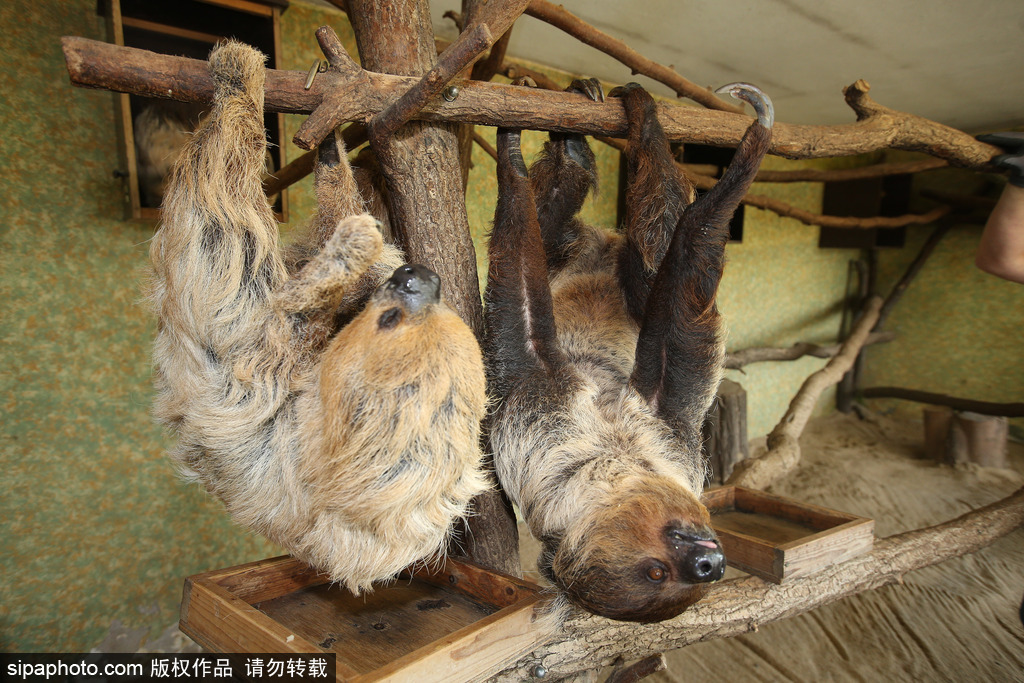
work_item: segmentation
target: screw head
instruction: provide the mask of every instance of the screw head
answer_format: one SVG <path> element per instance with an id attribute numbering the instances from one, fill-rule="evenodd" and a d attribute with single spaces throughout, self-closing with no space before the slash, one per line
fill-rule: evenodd
<path id="1" fill-rule="evenodd" d="M 459 94 L 459 88 L 456 86 L 448 86 L 443 90 L 442 95 L 444 99 L 448 102 L 454 102 L 457 98 Z"/>

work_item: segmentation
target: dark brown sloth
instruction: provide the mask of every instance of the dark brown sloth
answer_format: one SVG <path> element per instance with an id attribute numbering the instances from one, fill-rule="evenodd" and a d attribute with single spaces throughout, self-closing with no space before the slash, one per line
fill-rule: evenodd
<path id="1" fill-rule="evenodd" d="M 268 537 L 355 592 L 369 589 L 374 581 L 391 578 L 408 564 L 441 556 L 453 521 L 466 514 L 470 499 L 487 487 L 480 468 L 479 427 L 486 403 L 482 356 L 473 333 L 440 299 L 438 276 L 421 266 L 401 265 L 401 252 L 384 244 L 376 221 L 364 211 L 343 147 L 333 136 L 321 146 L 314 183 L 320 210 L 306 238 L 286 252 L 278 247 L 278 229 L 261 187 L 266 141 L 263 125 L 264 57 L 249 46 L 229 42 L 214 49 L 209 60 L 216 88 L 213 110 L 184 149 L 169 181 L 162 224 L 152 241 L 152 298 L 160 325 L 155 345 L 156 416 L 175 431 L 179 442 L 172 455 L 183 471 L 220 499 L 237 522 Z"/>
<path id="2" fill-rule="evenodd" d="M 490 268 L 486 296 L 487 332 L 484 347 L 490 394 L 496 404 L 490 427 L 490 441 L 501 485 L 520 509 L 533 534 L 543 543 L 539 567 L 572 602 L 594 613 L 616 619 L 649 622 L 671 618 L 699 599 L 724 572 L 725 560 L 699 497 L 706 477 L 700 430 L 721 378 L 724 354 L 715 299 L 722 272 L 729 220 L 752 181 L 771 139 L 771 102 L 755 87 L 736 83 L 723 89 L 752 103 L 758 111 L 722 180 L 710 191 L 694 201 L 694 188 L 676 168 L 652 98 L 636 83 L 617 90 L 629 120 L 627 208 L 623 231 L 613 234 L 585 225 L 575 216 L 596 180 L 594 157 L 583 136 L 554 134 L 528 173 L 521 154 L 517 129 L 498 131 L 499 196 L 489 250 Z M 569 88 L 598 99 L 601 88 L 593 81 L 576 82 Z"/>

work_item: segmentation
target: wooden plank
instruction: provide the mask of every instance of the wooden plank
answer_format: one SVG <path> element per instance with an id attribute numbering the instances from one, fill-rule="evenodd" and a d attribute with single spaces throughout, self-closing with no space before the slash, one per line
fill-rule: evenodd
<path id="1" fill-rule="evenodd" d="M 265 559 L 226 569 L 218 570 L 199 575 L 194 578 L 212 581 L 226 590 L 232 595 L 249 603 L 256 603 L 282 596 L 300 589 L 329 582 L 329 577 L 316 571 L 303 562 L 289 556 L 282 556 L 275 558 Z"/>
<path id="2" fill-rule="evenodd" d="M 425 568 L 419 569 L 413 574 L 417 579 L 437 585 L 449 585 L 454 589 L 464 592 L 485 603 L 502 607 L 506 607 L 532 595 L 537 591 L 536 585 L 511 576 L 487 569 L 466 561 L 448 558 L 441 571 L 432 570 Z"/>
<path id="3" fill-rule="evenodd" d="M 541 633 L 536 626 L 535 610 L 542 599 L 540 595 L 535 595 L 514 606 L 505 608 L 496 613 L 445 637 L 430 645 L 411 653 L 368 675 L 354 679 L 359 683 L 379 682 L 398 683 L 448 683 L 452 681 L 481 681 L 552 637 L 555 633 Z"/>
<path id="4" fill-rule="evenodd" d="M 219 652 L 273 652 L 322 653 L 321 649 L 310 643 L 268 617 L 247 602 L 230 594 L 226 589 L 209 580 L 192 578 L 186 580 L 179 625 L 182 631 L 205 648 Z"/>
<path id="5" fill-rule="evenodd" d="M 211 44 L 212 45 L 224 39 L 224 37 L 212 34 L 130 17 L 123 17 L 122 20 L 123 25 L 142 30 Z"/>
<path id="6" fill-rule="evenodd" d="M 138 175 L 138 166 L 134 141 L 134 133 L 129 94 L 124 93 L 116 95 L 117 109 L 116 126 L 119 151 L 127 171 L 128 203 L 126 210 L 127 218 L 137 220 L 141 218 L 141 200 Z M 124 46 L 124 40 L 120 0 L 110 0 L 107 22 L 108 33 L 115 45 Z"/>
<path id="7" fill-rule="evenodd" d="M 735 503 L 737 509 L 785 518 L 790 521 L 800 523 L 819 530 L 827 529 L 859 518 L 858 517 L 813 504 L 795 501 L 769 493 L 736 486 Z"/>
<path id="8" fill-rule="evenodd" d="M 199 0 L 202 2 L 209 4 L 260 16 L 270 17 L 275 8 L 262 4 L 248 0 Z"/>
<path id="9" fill-rule="evenodd" d="M 871 550 L 874 538 L 874 521 L 869 519 L 861 519 L 827 530 L 801 540 L 780 546 L 779 551 L 782 565 L 779 569 L 781 580 L 790 580 L 813 573 L 823 567 L 842 562 Z"/>

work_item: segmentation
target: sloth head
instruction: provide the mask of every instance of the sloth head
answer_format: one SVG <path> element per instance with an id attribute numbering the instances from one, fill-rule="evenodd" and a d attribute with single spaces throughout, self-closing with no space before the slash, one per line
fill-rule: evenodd
<path id="1" fill-rule="evenodd" d="M 391 277 L 379 286 L 373 297 L 372 305 L 384 308 L 378 320 L 378 326 L 382 329 L 389 329 L 400 323 L 406 315 L 416 316 L 430 306 L 439 303 L 441 298 L 440 279 L 438 275 L 423 265 L 407 264 L 396 269 Z"/>
<path id="2" fill-rule="evenodd" d="M 566 534 L 557 548 L 548 548 L 551 561 L 550 575 L 571 600 L 588 611 L 613 619 L 642 622 L 654 622 L 672 618 L 704 596 L 708 583 L 719 580 L 724 575 L 725 557 L 711 527 L 709 513 L 693 494 L 670 479 L 652 475 L 634 481 L 614 492 L 606 505 L 601 505 Z"/>

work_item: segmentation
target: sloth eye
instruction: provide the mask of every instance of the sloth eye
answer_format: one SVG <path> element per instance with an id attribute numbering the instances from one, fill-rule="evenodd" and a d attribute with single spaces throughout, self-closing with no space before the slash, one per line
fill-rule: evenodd
<path id="1" fill-rule="evenodd" d="M 398 325 L 402 318 L 402 311 L 398 308 L 390 308 L 383 313 L 378 320 L 378 328 L 381 330 L 388 330 L 393 328 Z"/>
<path id="2" fill-rule="evenodd" d="M 655 563 L 648 567 L 646 571 L 646 575 L 647 579 L 655 583 L 660 583 L 665 580 L 667 573 L 665 567 L 659 563 Z"/>

